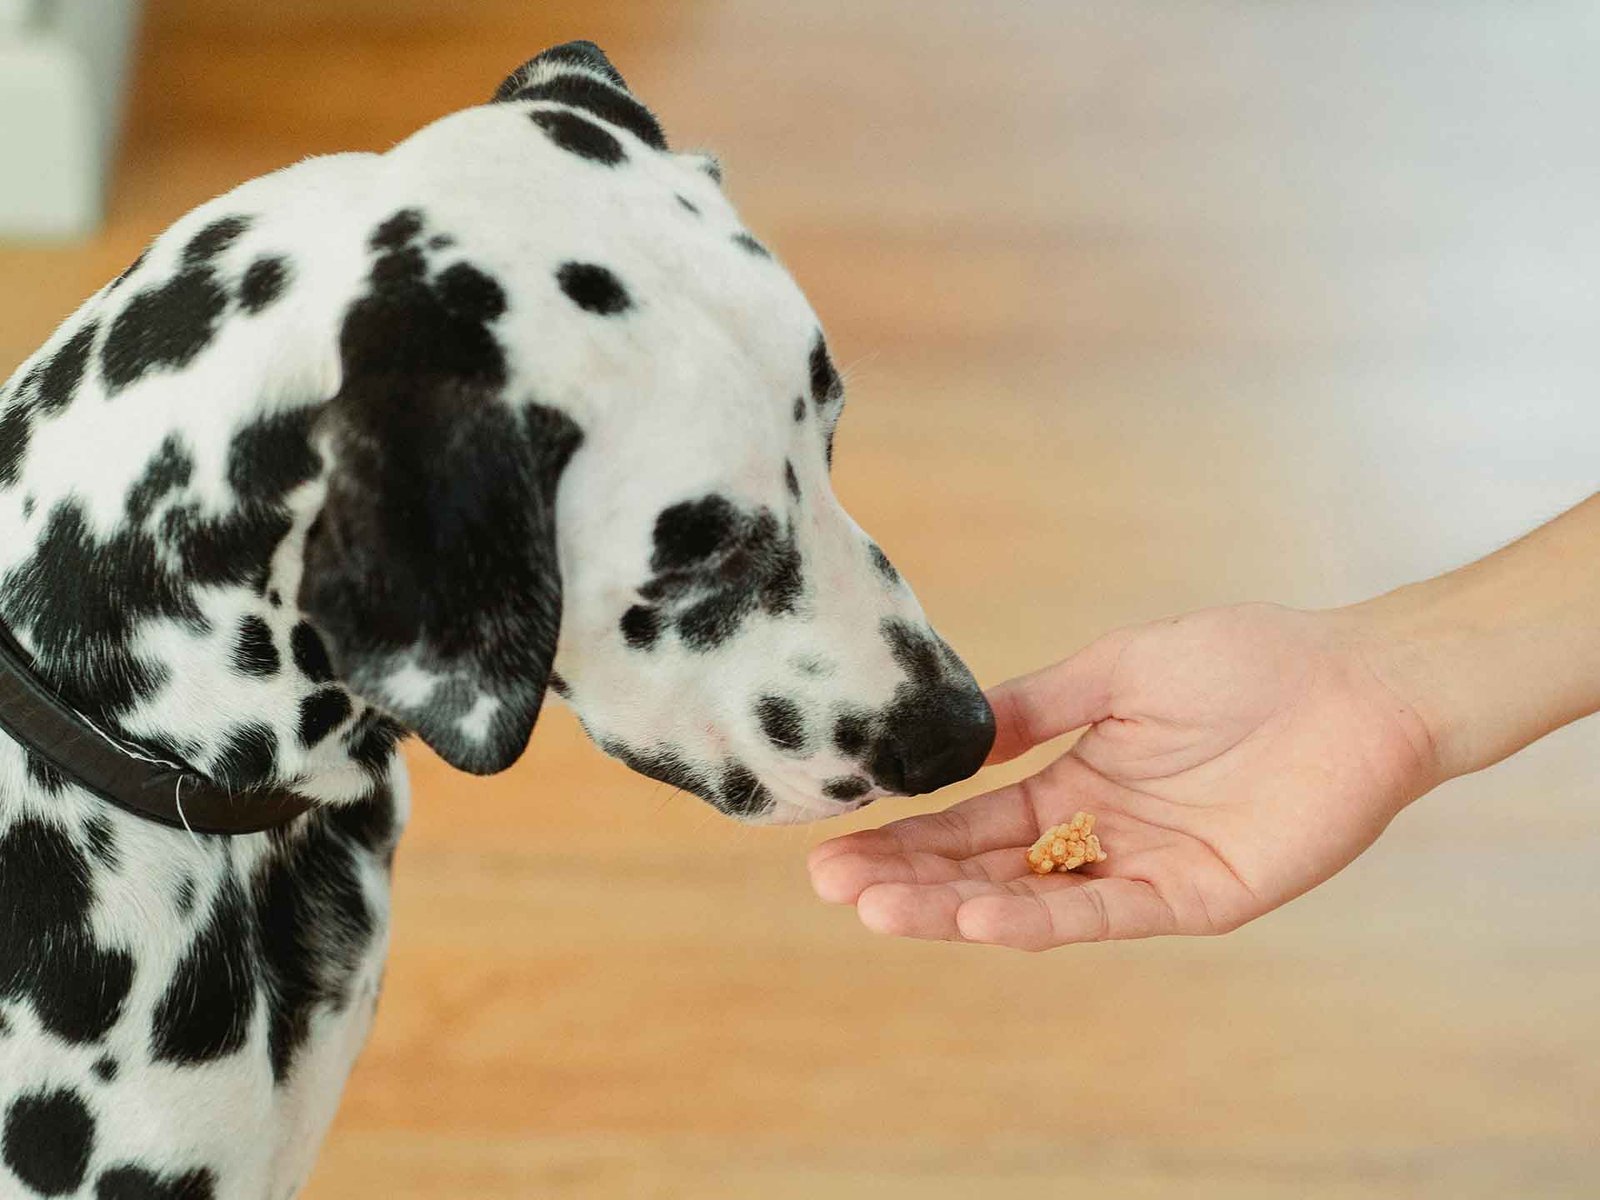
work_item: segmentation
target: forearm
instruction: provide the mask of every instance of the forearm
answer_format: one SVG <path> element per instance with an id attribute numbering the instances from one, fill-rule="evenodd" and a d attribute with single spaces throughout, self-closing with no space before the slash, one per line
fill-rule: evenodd
<path id="1" fill-rule="evenodd" d="M 1454 572 L 1334 613 L 1382 680 L 1419 715 L 1434 740 L 1440 781 L 1486 767 L 1563 725 L 1600 709 L 1600 498 L 1595 496 L 1512 545 Z"/>

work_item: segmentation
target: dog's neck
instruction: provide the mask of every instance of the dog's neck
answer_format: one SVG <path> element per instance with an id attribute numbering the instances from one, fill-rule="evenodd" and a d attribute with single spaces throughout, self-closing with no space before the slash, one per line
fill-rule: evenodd
<path id="1" fill-rule="evenodd" d="M 315 407 L 176 425 L 155 445 L 94 436 L 91 406 L 105 401 L 82 394 L 51 410 L 50 376 L 72 345 L 71 330 L 93 324 L 93 300 L 38 357 L 0 391 L 0 526 L 0 619 L 31 657 L 38 676 L 95 726 L 156 756 L 188 764 L 231 790 L 284 785 L 315 799 L 340 800 L 366 795 L 386 773 L 401 729 L 338 685 L 322 641 L 295 606 L 304 536 L 320 505 L 322 461 L 310 443 Z M 6 478 L 9 452 L 31 434 L 41 456 L 53 453 L 38 430 L 48 416 L 56 444 L 78 427 L 79 452 L 60 458 L 54 471 L 32 462 L 26 476 Z"/>

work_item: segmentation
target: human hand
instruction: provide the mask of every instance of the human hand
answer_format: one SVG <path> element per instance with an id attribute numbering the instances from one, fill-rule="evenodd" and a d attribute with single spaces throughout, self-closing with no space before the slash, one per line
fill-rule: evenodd
<path id="1" fill-rule="evenodd" d="M 990 763 L 1002 762 L 1078 726 L 1091 726 L 1072 748 L 1036 775 L 953 806 L 824 842 L 809 857 L 813 887 L 824 901 L 854 904 L 867 927 L 898 936 L 981 942 L 1037 951 L 1079 941 L 1227 932 L 1326 881 L 1370 845 L 1403 807 L 1441 781 L 1431 734 L 1418 714 L 1375 674 L 1348 612 L 1307 612 L 1267 605 L 1246 605 L 1200 612 L 1114 632 L 1063 662 L 997 687 L 990 694 L 999 730 Z M 1108 859 L 1070 874 L 1032 875 L 1024 853 L 1042 832 L 1080 810 L 1092 813 Z"/>

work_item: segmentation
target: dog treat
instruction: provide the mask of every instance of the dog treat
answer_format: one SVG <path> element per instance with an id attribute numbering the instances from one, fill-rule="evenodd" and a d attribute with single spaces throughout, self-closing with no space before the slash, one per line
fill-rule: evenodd
<path id="1" fill-rule="evenodd" d="M 1057 871 L 1071 871 L 1083 865 L 1103 862 L 1107 857 L 1097 836 L 1093 834 L 1094 816 L 1078 811 L 1069 822 L 1047 829 L 1027 852 L 1027 858 L 1031 871 L 1041 875 Z"/>

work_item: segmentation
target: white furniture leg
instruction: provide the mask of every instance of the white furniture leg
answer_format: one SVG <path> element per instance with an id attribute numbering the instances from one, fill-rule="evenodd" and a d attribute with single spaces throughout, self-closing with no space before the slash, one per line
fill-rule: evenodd
<path id="1" fill-rule="evenodd" d="M 121 122 L 131 50 L 136 31 L 139 0 L 0 0 L 0 236 L 65 237 L 89 233 L 100 223 L 106 177 Z"/>

